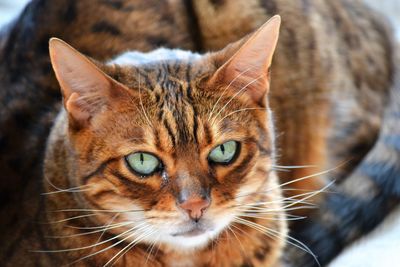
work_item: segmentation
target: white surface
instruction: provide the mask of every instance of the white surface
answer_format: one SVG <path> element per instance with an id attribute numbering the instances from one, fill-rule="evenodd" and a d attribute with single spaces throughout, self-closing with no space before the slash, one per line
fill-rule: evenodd
<path id="1" fill-rule="evenodd" d="M 2 25 L 9 22 L 10 21 L 19 14 L 19 13 L 28 1 L 29 0 L 0 0 L 0 25 Z"/>
<path id="2" fill-rule="evenodd" d="M 393 267 L 400 266 L 400 207 L 394 212 L 379 227 L 366 237 L 358 241 L 344 252 L 329 265 L 329 267 Z"/>

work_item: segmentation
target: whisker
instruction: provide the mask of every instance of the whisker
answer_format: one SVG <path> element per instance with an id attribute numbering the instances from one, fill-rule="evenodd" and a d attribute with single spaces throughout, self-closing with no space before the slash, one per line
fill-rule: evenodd
<path id="1" fill-rule="evenodd" d="M 222 121 L 229 116 L 230 116 L 239 112 L 241 112 L 251 110 L 266 110 L 266 108 L 242 108 L 244 109 L 239 109 L 229 113 L 220 119 L 217 123 L 218 124 Z"/>
<path id="2" fill-rule="evenodd" d="M 111 241 L 116 239 L 133 231 L 137 228 L 135 227 L 132 228 L 124 232 L 120 234 L 119 234 L 101 242 L 94 244 L 77 248 L 73 248 L 57 250 L 40 250 L 34 251 L 32 252 L 47 253 L 55 253 L 66 252 L 82 250 L 94 247 Z M 123 238 L 122 240 L 124 240 Z M 144 222 L 143 223 L 144 225 Z"/>
<path id="3" fill-rule="evenodd" d="M 155 230 L 149 229 L 144 233 L 140 235 L 140 236 L 136 238 L 121 250 L 117 253 L 105 264 L 102 266 L 104 267 L 108 266 L 117 256 L 118 258 L 114 261 L 113 265 L 128 251 L 138 243 L 145 238 L 149 236 L 155 232 Z"/>
<path id="4" fill-rule="evenodd" d="M 295 242 L 305 249 L 306 249 L 306 253 L 307 251 L 314 259 L 318 265 L 318 266 L 322 267 L 321 266 L 318 260 L 316 255 L 312 252 L 310 248 L 302 242 L 297 239 L 292 237 L 289 235 L 288 235 L 285 237 L 293 241 L 291 242 L 290 243 L 287 239 L 286 242 L 288 242 L 290 244 L 294 245 L 293 242 Z M 268 228 L 268 231 L 277 234 L 275 235 L 280 235 L 278 234 L 280 233 L 275 230 Z"/>
<path id="5" fill-rule="evenodd" d="M 279 199 L 270 201 L 258 201 L 251 203 L 237 204 L 236 207 L 238 207 L 248 205 L 260 205 L 266 204 L 285 203 L 291 203 L 294 201 L 300 200 L 299 199 L 295 197 L 301 197 L 313 194 L 317 191 L 314 190 L 314 191 L 307 192 L 292 196 Z M 304 202 L 304 204 L 315 205 L 314 203 L 308 202 Z"/>
<path id="6" fill-rule="evenodd" d="M 309 199 L 317 195 L 318 194 L 322 193 L 326 189 L 335 183 L 333 182 L 335 181 L 333 181 L 329 183 L 321 189 L 316 191 L 312 194 L 308 195 L 305 197 L 296 201 L 295 201 L 292 203 L 288 205 L 283 207 L 285 209 L 286 207 L 290 207 L 297 204 L 303 202 L 301 201 Z M 308 194 L 307 192 L 306 194 Z"/>
<path id="7" fill-rule="evenodd" d="M 280 165 L 272 165 L 272 167 L 275 167 L 283 169 L 292 169 L 309 168 L 314 168 L 319 166 L 316 165 L 294 165 L 290 166 Z"/>
<path id="8" fill-rule="evenodd" d="M 266 220 L 275 221 L 293 221 L 302 220 L 306 218 L 308 217 L 303 216 L 299 216 L 296 218 L 281 218 L 269 217 L 258 215 L 254 215 L 251 213 L 239 213 L 238 216 L 243 217 L 253 218 Z M 277 213 L 276 215 L 278 215 Z"/>
<path id="9" fill-rule="evenodd" d="M 155 245 L 158 241 L 160 237 L 160 233 L 157 237 L 156 241 L 155 239 L 154 241 L 150 247 L 150 250 L 151 251 L 147 252 L 148 248 L 146 251 L 147 256 L 146 259 L 144 266 L 147 266 L 147 263 L 149 259 L 151 254 L 152 254 L 153 250 L 153 249 Z"/>
<path id="10" fill-rule="evenodd" d="M 66 227 L 75 229 L 84 230 L 100 229 L 104 229 L 105 226 L 104 225 L 100 226 L 91 226 L 81 227 L 69 225 L 66 225 Z M 109 226 L 115 226 L 126 223 L 129 223 L 128 222 L 121 222 L 121 223 L 112 224 Z M 129 221 L 129 222 L 130 223 L 134 223 L 136 221 Z"/>
<path id="11" fill-rule="evenodd" d="M 124 223 L 115 224 L 113 225 L 111 224 L 107 226 L 102 226 L 102 228 L 100 229 L 94 230 L 92 231 L 75 234 L 69 235 L 51 236 L 46 236 L 46 238 L 69 238 L 71 237 L 82 236 L 97 233 L 101 232 L 105 232 L 105 231 L 121 227 L 135 223 L 136 222 L 126 222 Z M 100 239 L 102 237 L 101 235 Z"/>
<path id="12" fill-rule="evenodd" d="M 56 221 L 44 222 L 40 224 L 52 224 L 65 222 L 77 219 L 89 217 L 97 215 L 95 214 L 83 214 L 85 215 L 81 215 L 68 218 Z"/>
<path id="13" fill-rule="evenodd" d="M 103 229 L 103 230 L 96 242 L 96 244 L 98 244 L 106 232 L 108 229 L 109 231 L 109 225 L 111 225 L 114 220 L 120 215 L 120 213 L 116 213 L 118 214 L 115 214 L 107 224 L 107 228 Z M 93 247 L 90 253 L 92 253 L 95 249 L 95 247 Z"/>
<path id="14" fill-rule="evenodd" d="M 70 188 L 66 188 L 64 189 L 57 186 L 49 180 L 47 176 L 44 176 L 45 181 L 52 187 L 57 191 L 49 192 L 44 192 L 40 194 L 42 195 L 46 195 L 59 193 L 68 192 L 73 192 L 71 193 L 77 192 L 81 192 L 77 190 L 80 188 L 90 187 L 90 185 L 83 185 L 75 187 Z"/>
<path id="15" fill-rule="evenodd" d="M 314 196 L 322 192 L 327 188 L 331 186 L 334 182 L 332 182 L 327 185 L 321 189 L 314 192 L 312 192 L 300 194 L 297 196 L 306 196 L 302 198 L 295 200 L 289 204 L 283 206 L 275 209 L 263 208 L 258 206 L 261 205 L 265 203 L 256 202 L 256 203 L 240 205 L 239 207 L 247 207 L 248 208 L 243 211 L 250 211 L 253 213 L 267 213 L 273 211 L 286 211 L 284 212 L 302 209 L 315 208 L 315 205 L 307 205 L 297 206 L 293 207 L 293 206 L 298 204 L 303 203 L 303 201 L 313 197 Z M 238 208 L 239 212 L 242 209 Z M 253 206 L 255 205 L 259 205 L 257 206 Z"/>
<path id="16" fill-rule="evenodd" d="M 246 203 L 233 205 L 232 207 L 239 207 L 249 205 L 256 207 L 262 205 L 280 203 L 291 203 L 294 201 L 300 200 L 299 199 L 295 197 L 300 197 L 313 194 L 317 191 L 313 190 L 315 191 L 311 191 L 304 193 L 298 194 L 293 196 L 281 198 L 276 200 L 268 201 L 258 201 L 251 203 Z M 303 202 L 303 204 L 315 205 L 315 203 L 309 202 Z M 267 192 L 256 192 L 254 194 L 264 194 Z"/>
<path id="17" fill-rule="evenodd" d="M 241 76 L 246 73 L 253 68 L 255 67 L 253 65 L 237 75 L 228 85 L 229 86 L 226 86 L 221 94 L 214 105 L 211 111 L 209 116 L 208 120 L 209 122 L 217 105 L 222 98 L 225 93 L 233 83 L 234 82 Z"/>
<path id="18" fill-rule="evenodd" d="M 83 192 L 91 190 L 91 188 L 83 189 L 78 189 L 82 187 L 73 187 L 73 188 L 58 190 L 59 191 L 54 191 L 41 193 L 41 195 L 49 195 L 63 193 L 76 193 Z M 89 187 L 89 185 L 87 185 L 85 186 Z"/>
<path id="19" fill-rule="evenodd" d="M 109 213 L 118 213 L 135 212 L 141 212 L 148 211 L 143 209 L 121 210 L 116 210 L 98 209 L 62 209 L 60 210 L 48 211 L 51 212 L 90 212 Z"/>
<path id="20" fill-rule="evenodd" d="M 137 212 L 141 212 L 146 210 L 124 210 L 120 211 L 116 210 L 101 210 L 81 209 L 66 209 L 64 210 L 48 211 L 51 212 L 79 212 L 77 211 L 86 212 L 96 212 L 115 213 L 120 213 Z M 64 222 L 77 219 L 94 216 L 98 214 L 92 213 L 89 214 L 85 214 L 67 218 L 65 219 L 54 221 L 46 222 L 41 223 L 43 224 L 52 224 Z"/>
<path id="21" fill-rule="evenodd" d="M 95 252 L 80 258 L 74 261 L 67 265 L 68 266 L 69 266 L 80 261 L 93 256 L 99 254 L 108 250 L 118 245 L 128 239 L 132 237 L 137 233 L 134 231 L 138 229 L 132 229 L 130 230 L 134 232 L 132 233 L 115 243 L 107 247 Z M 96 244 L 99 245 L 100 245 L 100 243 Z"/>
<path id="22" fill-rule="evenodd" d="M 316 207 L 312 206 L 308 206 L 304 205 L 302 206 L 297 206 L 288 208 L 284 208 L 280 207 L 273 209 L 269 209 L 267 208 L 258 210 L 256 209 L 252 209 L 252 207 L 248 207 L 251 209 L 236 209 L 239 211 L 252 213 L 263 214 L 269 214 L 273 212 L 281 212 L 286 211 L 284 212 L 290 211 L 302 209 L 313 209 Z"/>
<path id="23" fill-rule="evenodd" d="M 295 188 L 283 188 L 280 190 L 285 191 L 291 191 L 306 192 L 314 192 L 315 190 Z M 335 194 L 338 192 L 333 191 L 329 191 L 327 190 L 323 193 L 330 193 Z"/>
<path id="24" fill-rule="evenodd" d="M 229 225 L 228 228 L 232 233 L 238 242 L 240 246 L 244 256 L 247 257 L 244 247 L 242 243 L 234 231 Z"/>
<path id="25" fill-rule="evenodd" d="M 319 266 L 320 266 L 316 256 L 315 255 L 305 244 L 298 240 L 289 236 L 287 236 L 291 241 L 281 237 L 279 232 L 269 228 L 253 222 L 237 217 L 235 219 L 236 222 L 249 226 L 249 227 L 259 231 L 260 232 L 273 237 L 277 238 L 290 244 L 300 249 L 305 252 L 310 254 L 315 260 Z M 292 243 L 295 242 L 297 243 Z"/>
<path id="26" fill-rule="evenodd" d="M 323 171 L 313 174 L 301 177 L 278 185 L 274 187 L 268 189 L 262 192 L 266 193 L 283 187 L 294 183 L 312 178 L 316 176 L 325 174 L 330 172 L 340 167 L 342 164 L 339 165 L 333 168 Z M 254 193 L 246 193 L 248 194 L 239 195 L 235 197 L 235 199 L 248 196 Z"/>
<path id="27" fill-rule="evenodd" d="M 254 79 L 250 82 L 248 83 L 232 96 L 229 101 L 225 104 L 213 118 L 213 122 L 210 124 L 214 125 L 216 119 L 221 113 L 231 102 L 232 101 L 249 86 L 257 81 L 262 78 L 264 78 L 262 77 L 268 74 L 263 74 L 258 77 Z"/>

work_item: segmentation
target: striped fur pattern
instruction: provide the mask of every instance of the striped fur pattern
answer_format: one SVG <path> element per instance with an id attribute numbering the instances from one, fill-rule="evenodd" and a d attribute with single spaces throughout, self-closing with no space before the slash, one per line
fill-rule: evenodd
<path id="1" fill-rule="evenodd" d="M 202 56 L 188 52 L 161 49 L 147 54 L 126 52 L 106 65 L 100 64 L 95 65 L 61 41 L 51 40 L 50 47 L 52 62 L 64 96 L 64 107 L 57 119 L 49 138 L 44 167 L 44 183 L 46 191 L 46 227 L 40 227 L 48 238 L 30 245 L 36 254 L 32 255 L 40 265 L 57 262 L 56 264 L 136 266 L 146 264 L 150 266 L 275 266 L 280 259 L 287 229 L 282 205 L 291 201 L 282 201 L 281 190 L 273 170 L 274 158 L 272 118 L 266 100 L 268 85 L 268 71 L 279 30 L 270 28 L 280 24 L 276 18 L 254 34 L 252 38 L 238 42 L 219 52 Z M 126 156 L 136 151 L 145 151 L 157 156 L 162 162 L 163 169 L 145 177 L 131 170 L 126 161 Z M 218 165 L 209 161 L 208 155 L 212 149 L 229 140 L 235 140 L 239 149 L 231 164 Z M 211 204 L 194 223 L 180 206 L 181 198 L 197 194 L 209 200 Z M 259 43 L 266 55 L 265 61 L 249 60 L 247 51 L 260 50 Z M 18 257 L 8 260 L 10 265 L 30 265 L 31 257 L 22 258 Z M 258 68 L 248 72 L 248 66 Z"/>
<path id="2" fill-rule="evenodd" d="M 398 164 L 399 160 L 398 139 L 398 97 L 393 93 L 395 72 L 394 49 L 390 31 L 382 19 L 358 1 L 345 0 L 333 1 L 310 0 L 296 1 L 287 0 L 209 1 L 144 1 L 136 0 L 60 1 L 33 0 L 17 20 L 1 33 L 0 97 L 1 127 L 0 140 L 2 177 L 0 181 L 1 213 L 0 232 L 3 236 L 0 257 L 2 263 L 27 253 L 17 249 L 22 245 L 28 247 L 38 242 L 44 245 L 42 226 L 32 222 L 43 221 L 44 200 L 39 197 L 43 190 L 41 169 L 45 142 L 51 125 L 60 107 L 60 96 L 57 84 L 49 63 L 47 43 L 51 36 L 60 37 L 87 55 L 104 60 L 130 49 L 149 51 L 161 45 L 203 51 L 218 49 L 252 31 L 274 14 L 281 14 L 283 21 L 281 38 L 274 61 L 270 98 L 270 103 L 275 116 L 279 165 L 317 165 L 317 168 L 297 169 L 278 173 L 282 180 L 287 181 L 336 167 L 343 162 L 347 163 L 326 174 L 290 185 L 301 190 L 316 190 L 332 178 L 338 181 L 334 189 L 340 194 L 328 195 L 320 201 L 324 208 L 314 213 L 310 219 L 292 225 L 292 234 L 307 244 L 319 258 L 323 266 L 339 253 L 346 245 L 374 228 L 398 202 Z M 287 256 L 306 266 L 317 265 L 310 255 L 289 247 Z M 35 262 L 31 264 L 50 266 L 56 262 Z M 386 105 L 388 110 L 383 120 Z"/>

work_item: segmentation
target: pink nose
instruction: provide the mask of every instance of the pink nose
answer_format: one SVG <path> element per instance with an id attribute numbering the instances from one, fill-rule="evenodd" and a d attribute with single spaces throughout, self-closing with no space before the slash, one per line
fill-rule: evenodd
<path id="1" fill-rule="evenodd" d="M 207 209 L 210 204 L 210 202 L 208 199 L 204 199 L 199 197 L 191 197 L 178 205 L 188 213 L 189 217 L 197 222 L 201 217 L 202 216 L 205 209 Z"/>

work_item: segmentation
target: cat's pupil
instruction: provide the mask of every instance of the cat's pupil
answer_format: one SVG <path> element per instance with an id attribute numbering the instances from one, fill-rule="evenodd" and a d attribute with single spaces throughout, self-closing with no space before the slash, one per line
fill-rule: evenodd
<path id="1" fill-rule="evenodd" d="M 223 155 L 225 154 L 225 149 L 223 143 L 221 146 L 220 144 L 220 148 Z"/>
<path id="2" fill-rule="evenodd" d="M 140 153 L 140 160 L 142 166 L 144 162 L 144 157 L 142 153 Z"/>

